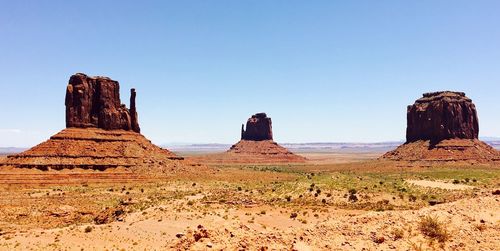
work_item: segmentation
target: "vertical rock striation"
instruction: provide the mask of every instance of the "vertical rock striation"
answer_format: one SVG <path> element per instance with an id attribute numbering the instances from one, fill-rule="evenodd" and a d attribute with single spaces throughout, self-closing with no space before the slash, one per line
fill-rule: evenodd
<path id="1" fill-rule="evenodd" d="M 420 140 L 429 140 L 434 143 L 447 139 L 477 139 L 479 131 L 477 112 L 475 106 L 469 98 L 462 92 L 443 91 L 443 92 L 426 93 L 412 105 L 408 106 L 407 113 L 407 128 L 406 137 L 407 143 L 414 142 Z"/>
<path id="2" fill-rule="evenodd" d="M 65 101 L 66 109 L 66 127 L 86 128 L 93 127 L 109 130 L 119 129 L 140 132 L 135 104 L 135 98 L 136 94 L 134 89 L 131 90 L 131 110 L 127 109 L 125 105 L 120 103 L 119 82 L 106 77 L 90 77 L 82 73 L 78 73 L 70 77 L 69 83 L 66 90 L 66 97 Z"/>
<path id="3" fill-rule="evenodd" d="M 138 173 L 156 176 L 173 175 L 180 172 L 187 172 L 195 174 L 209 170 L 205 166 L 191 164 L 167 150 L 157 146 L 141 134 L 138 122 L 136 106 L 136 90 L 131 88 L 130 105 L 130 110 L 120 103 L 119 83 L 106 77 L 90 77 L 84 74 L 79 73 L 70 77 L 69 83 L 66 88 L 66 122 L 67 128 L 59 132 L 46 141 L 28 150 L 18 154 L 9 156 L 0 163 L 0 168 L 4 166 L 19 168 L 34 168 L 46 171 L 77 168 L 103 171 L 110 168 L 127 168 L 129 173 Z"/>
<path id="4" fill-rule="evenodd" d="M 252 116 L 248 120 L 246 124 L 246 131 L 242 125 L 241 139 L 244 140 L 258 141 L 267 140 L 273 140 L 272 127 L 272 122 L 271 118 L 267 117 L 266 113 L 258 113 Z"/>
<path id="5" fill-rule="evenodd" d="M 407 111 L 407 124 L 406 143 L 391 151 L 385 154 L 380 158 L 384 159 L 402 161 L 438 161 L 493 162 L 500 161 L 500 155 L 498 151 L 478 139 L 479 128 L 476 108 L 472 101 L 462 92 L 443 91 L 439 92 L 426 93 L 412 105 L 408 106 Z"/>

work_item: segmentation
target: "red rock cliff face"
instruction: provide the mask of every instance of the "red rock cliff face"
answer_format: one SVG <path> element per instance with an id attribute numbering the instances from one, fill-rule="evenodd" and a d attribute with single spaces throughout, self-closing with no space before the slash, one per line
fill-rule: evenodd
<path id="1" fill-rule="evenodd" d="M 135 98 L 136 94 L 134 89 L 131 90 L 131 110 L 127 109 L 120 101 L 119 86 L 118 82 L 106 77 L 90 77 L 82 73 L 78 73 L 70 77 L 69 83 L 67 87 L 65 103 L 66 107 L 66 127 L 75 127 L 80 128 L 95 127 L 108 130 L 119 129 L 135 131 L 140 132 L 135 104 Z"/>
<path id="2" fill-rule="evenodd" d="M 407 143 L 414 142 L 420 140 L 429 140 L 434 143 L 440 142 L 445 139 L 451 139 L 455 138 L 462 139 L 477 139 L 479 131 L 477 112 L 475 106 L 469 98 L 464 95 L 466 93 L 445 91 L 441 92 L 426 93 L 412 105 L 408 106 L 407 111 L 407 130 L 406 137 Z"/>
<path id="3" fill-rule="evenodd" d="M 262 141 L 263 140 L 273 140 L 272 127 L 272 123 L 271 118 L 267 117 L 266 113 L 258 113 L 249 118 L 246 124 L 246 131 L 242 125 L 241 139 L 244 140 Z"/>

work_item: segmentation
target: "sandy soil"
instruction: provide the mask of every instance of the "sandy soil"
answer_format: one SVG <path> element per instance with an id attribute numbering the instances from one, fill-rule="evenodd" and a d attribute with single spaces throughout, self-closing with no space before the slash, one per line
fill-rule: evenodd
<path id="1" fill-rule="evenodd" d="M 288 210 L 267 206 L 244 207 L 225 210 L 212 208 L 208 216 L 201 216 L 199 212 L 174 212 L 172 205 L 158 205 L 144 211 L 127 215 L 122 221 L 104 225 L 85 225 L 48 229 L 31 229 L 26 231 L 13 233 L 3 233 L 4 237 L 0 245 L 1 250 L 37 250 L 41 249 L 84 250 L 145 250 L 163 250 L 167 249 L 194 250 L 244 249 L 249 250 L 354 250 L 411 250 L 421 246 L 426 249 L 442 247 L 448 250 L 495 250 L 500 244 L 500 221 L 499 198 L 491 196 L 480 196 L 476 198 L 460 200 L 453 203 L 424 208 L 419 210 L 378 212 L 331 210 L 316 218 L 312 212 L 306 218 L 306 223 L 290 218 Z M 446 223 L 451 239 L 445 243 L 430 242 L 417 229 L 420 218 L 431 215 Z"/>
<path id="2" fill-rule="evenodd" d="M 455 184 L 439 181 L 419 180 L 407 180 L 408 183 L 419 186 L 434 188 L 446 189 L 451 190 L 456 190 L 473 189 L 474 187 L 472 186 L 459 184 Z"/>
<path id="3" fill-rule="evenodd" d="M 374 161 L 356 162 L 337 164 L 269 165 L 213 166 L 213 172 L 202 175 L 181 175 L 150 179 L 118 169 L 104 171 L 80 170 L 44 171 L 28 169 L 22 170 L 1 170 L 0 177 L 4 181 L 0 185 L 0 250 L 404 250 L 495 250 L 500 244 L 500 194 L 500 168 L 496 166 L 407 166 L 403 163 Z M 431 235 L 421 227 L 427 216 L 435 221 L 431 225 L 439 234 Z M 473 189 L 449 189 L 465 186 Z"/>
<path id="4" fill-rule="evenodd" d="M 349 163 L 363 161 L 372 160 L 376 159 L 382 155 L 381 153 L 368 152 L 360 153 L 356 153 L 334 152 L 326 152 L 322 153 L 316 152 L 312 152 L 308 153 L 297 153 L 307 159 L 308 163 L 319 164 L 330 164 L 345 163 Z"/>

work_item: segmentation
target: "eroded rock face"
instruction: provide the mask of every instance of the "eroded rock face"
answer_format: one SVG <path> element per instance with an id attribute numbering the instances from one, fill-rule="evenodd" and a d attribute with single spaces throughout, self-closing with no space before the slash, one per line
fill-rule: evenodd
<path id="1" fill-rule="evenodd" d="M 265 140 L 273 140 L 272 127 L 272 123 L 271 118 L 267 117 L 266 113 L 258 113 L 249 118 L 246 124 L 246 131 L 242 124 L 241 139 L 244 140 L 260 141 Z"/>
<path id="2" fill-rule="evenodd" d="M 134 89 L 131 90 L 131 110 L 127 109 L 125 105 L 120 103 L 119 82 L 106 77 L 90 77 L 82 73 L 78 73 L 70 77 L 69 83 L 67 87 L 65 103 L 66 107 L 66 127 L 72 127 L 83 128 L 94 127 L 109 130 L 119 129 L 140 132 L 135 104 L 135 99 L 136 93 Z"/>
<path id="3" fill-rule="evenodd" d="M 462 92 L 457 92 L 445 91 L 441 92 L 426 93 L 412 105 L 408 106 L 407 111 L 407 128 L 406 139 L 407 143 L 414 142 L 420 140 L 429 140 L 434 144 L 446 139 L 477 139 L 479 131 L 477 112 L 475 106 L 469 98 Z"/>

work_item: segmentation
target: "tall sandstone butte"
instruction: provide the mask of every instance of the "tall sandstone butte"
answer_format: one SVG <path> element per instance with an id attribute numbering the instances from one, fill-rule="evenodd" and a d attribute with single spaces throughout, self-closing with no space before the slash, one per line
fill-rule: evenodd
<path id="1" fill-rule="evenodd" d="M 407 143 L 422 140 L 429 140 L 435 144 L 445 139 L 451 139 L 455 138 L 462 139 L 477 139 L 479 131 L 478 119 L 475 105 L 472 102 L 463 92 L 442 91 L 444 92 L 438 92 L 426 93 L 412 105 L 408 106 L 407 113 L 407 126 L 406 139 Z"/>
<path id="2" fill-rule="evenodd" d="M 130 110 L 125 107 L 120 100 L 119 82 L 106 77 L 90 77 L 82 73 L 78 73 L 70 77 L 66 92 L 66 97 L 65 101 L 66 109 L 66 127 L 86 128 L 91 127 L 99 128 L 107 130 L 112 130 L 119 129 L 140 132 L 135 104 L 135 100 L 136 94 L 135 89 L 131 89 Z"/>
<path id="3" fill-rule="evenodd" d="M 191 157 L 189 158 L 203 163 L 219 164 L 242 163 L 250 164 L 251 163 L 292 163 L 290 162 L 302 163 L 307 160 L 303 157 L 295 154 L 273 141 L 272 122 L 271 118 L 267 117 L 266 113 L 258 113 L 252 116 L 247 120 L 246 129 L 244 123 L 241 128 L 241 140 L 230 147 L 230 149 L 223 153 L 217 154 L 213 154 L 202 156 Z"/>
<path id="4" fill-rule="evenodd" d="M 499 152 L 490 146 L 478 139 L 479 126 L 476 108 L 472 101 L 462 92 L 443 91 L 439 92 L 426 93 L 412 105 L 408 106 L 407 111 L 407 122 L 406 143 L 400 146 L 396 149 L 387 153 L 382 156 L 383 159 L 411 161 L 467 161 L 480 162 L 499 161 Z"/>
<path id="5" fill-rule="evenodd" d="M 251 116 L 247 121 L 245 130 L 244 125 L 242 125 L 241 132 L 241 140 L 232 146 L 231 147 L 218 161 L 223 162 L 246 163 L 270 163 L 303 162 L 307 159 L 303 157 L 295 154 L 273 141 L 272 122 L 271 118 L 265 113 L 258 113 Z"/>
<path id="6" fill-rule="evenodd" d="M 204 166 L 197 166 L 195 170 L 191 164 L 167 150 L 154 145 L 140 133 L 135 102 L 136 91 L 132 88 L 130 100 L 130 110 L 120 103 L 119 83 L 106 77 L 89 77 L 81 72 L 70 77 L 66 90 L 66 120 L 67 128 L 54 135 L 48 140 L 26 151 L 16 155 L 8 156 L 1 166 L 28 168 L 34 168 L 42 170 L 54 170 L 79 168 L 83 169 L 102 170 L 110 168 L 126 168 L 127 172 L 137 172 L 150 175 L 171 175 L 182 172 L 192 172 L 197 173 L 209 170 Z"/>
<path id="7" fill-rule="evenodd" d="M 272 127 L 272 122 L 271 118 L 267 117 L 266 113 L 258 113 L 252 116 L 247 120 L 246 127 L 246 131 L 243 126 L 242 127 L 241 140 L 249 140 L 256 141 L 269 140 L 273 140 Z"/>

